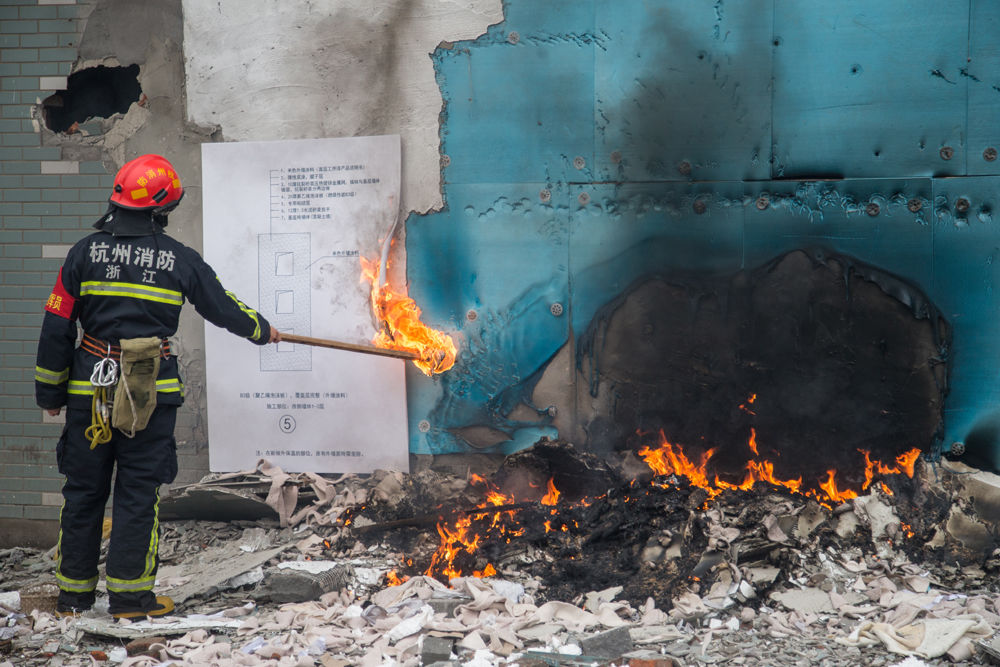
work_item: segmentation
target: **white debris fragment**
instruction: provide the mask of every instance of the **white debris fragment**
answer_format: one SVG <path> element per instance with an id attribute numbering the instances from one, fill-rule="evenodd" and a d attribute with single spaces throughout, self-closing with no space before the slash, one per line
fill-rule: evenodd
<path id="1" fill-rule="evenodd" d="M 311 574 L 320 574 L 328 571 L 339 565 L 338 561 L 326 560 L 297 560 L 295 561 L 283 561 L 277 565 L 278 569 L 286 569 L 296 571 L 307 572 Z"/>
<path id="2" fill-rule="evenodd" d="M 513 603 L 521 602 L 525 594 L 525 589 L 523 584 L 518 583 L 501 579 L 494 579 L 491 583 L 493 591 Z"/>
<path id="3" fill-rule="evenodd" d="M 263 567 L 259 566 L 257 567 L 218 584 L 219 588 L 228 589 L 233 589 L 248 585 L 253 585 L 259 583 L 264 580 L 264 574 Z"/>

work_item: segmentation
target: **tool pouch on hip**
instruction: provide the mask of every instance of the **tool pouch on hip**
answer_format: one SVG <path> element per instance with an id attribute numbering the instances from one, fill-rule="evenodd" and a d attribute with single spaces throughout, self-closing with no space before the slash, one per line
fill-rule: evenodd
<path id="1" fill-rule="evenodd" d="M 132 437 L 146 427 L 157 403 L 156 385 L 159 369 L 162 340 L 156 336 L 146 338 L 124 339 L 120 341 L 121 350 L 120 377 L 115 392 L 112 413 L 112 426 L 118 429 L 128 437 Z"/>

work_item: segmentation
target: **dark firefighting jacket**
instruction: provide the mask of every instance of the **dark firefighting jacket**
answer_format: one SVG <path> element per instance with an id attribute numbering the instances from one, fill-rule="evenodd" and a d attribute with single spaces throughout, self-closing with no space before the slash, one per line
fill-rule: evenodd
<path id="1" fill-rule="evenodd" d="M 46 304 L 38 348 L 35 372 L 36 403 L 46 410 L 64 406 L 89 408 L 94 391 L 90 378 L 99 357 L 77 346 L 78 323 L 89 336 L 116 346 L 123 339 L 147 337 L 167 338 L 176 332 L 183 302 L 189 301 L 204 319 L 262 346 L 271 338 L 269 322 L 226 290 L 215 273 L 196 251 L 169 237 L 148 213 L 112 208 L 96 225 L 102 230 L 88 236 L 71 247 Z M 183 401 L 183 390 L 176 355 L 170 354 L 161 359 L 157 383 L 157 404 L 180 405 Z"/>

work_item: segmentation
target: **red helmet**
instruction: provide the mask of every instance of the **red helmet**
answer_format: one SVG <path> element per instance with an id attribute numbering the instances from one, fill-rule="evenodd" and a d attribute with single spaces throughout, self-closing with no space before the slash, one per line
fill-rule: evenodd
<path id="1" fill-rule="evenodd" d="M 146 154 L 127 162 L 118 172 L 114 180 L 113 193 L 110 198 L 111 202 L 121 207 L 136 210 L 154 210 L 158 212 L 165 212 L 175 207 L 184 195 L 179 177 L 170 162 L 160 155 Z"/>

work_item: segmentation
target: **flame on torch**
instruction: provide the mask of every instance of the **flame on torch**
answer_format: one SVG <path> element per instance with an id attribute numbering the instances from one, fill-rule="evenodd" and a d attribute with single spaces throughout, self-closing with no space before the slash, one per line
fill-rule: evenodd
<path id="1" fill-rule="evenodd" d="M 412 298 L 394 291 L 388 283 L 379 284 L 379 262 L 361 258 L 362 278 L 371 284 L 371 301 L 373 310 L 382 327 L 372 340 L 373 345 L 382 348 L 413 352 L 421 357 L 413 363 L 428 376 L 446 371 L 453 367 L 457 356 L 457 349 L 451 337 L 443 332 L 432 329 L 420 321 L 421 310 Z"/>

